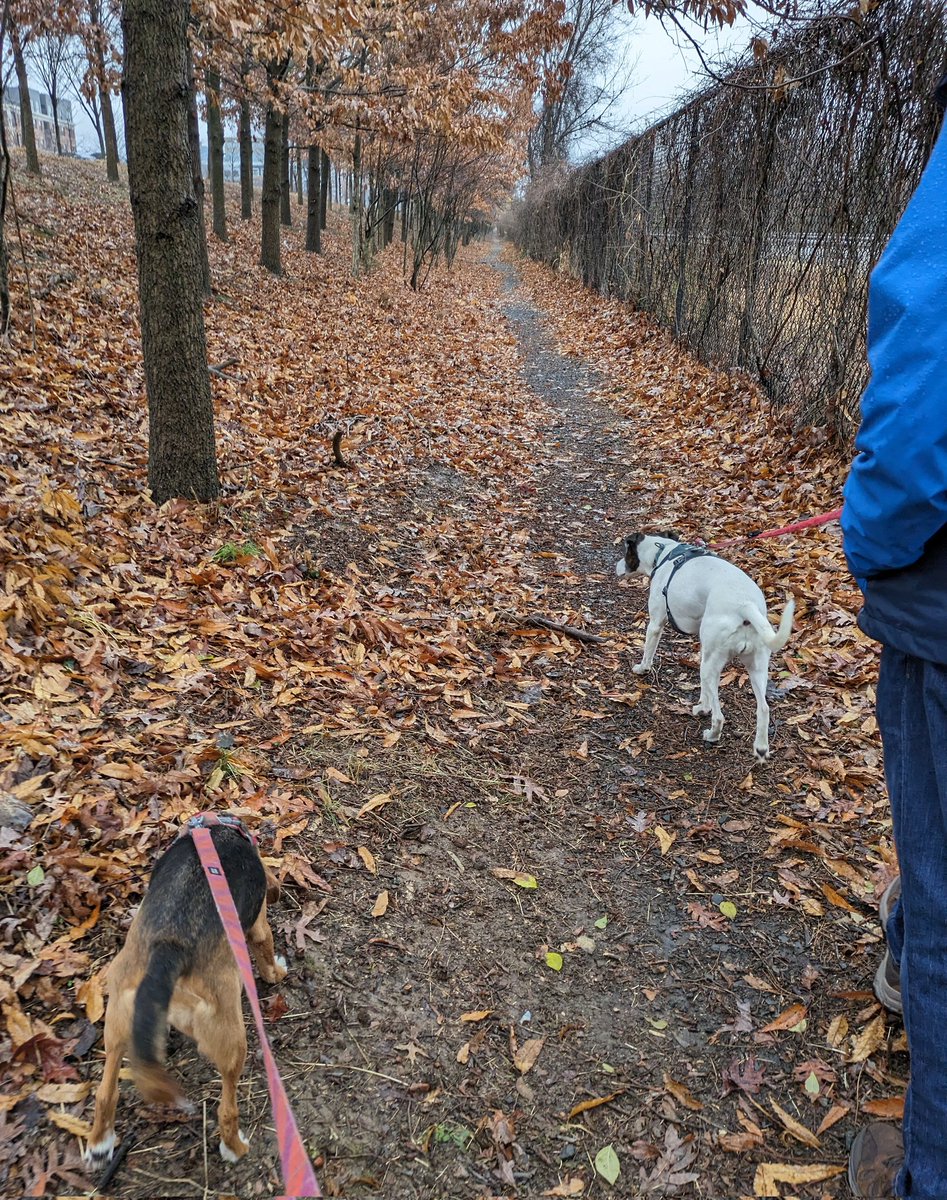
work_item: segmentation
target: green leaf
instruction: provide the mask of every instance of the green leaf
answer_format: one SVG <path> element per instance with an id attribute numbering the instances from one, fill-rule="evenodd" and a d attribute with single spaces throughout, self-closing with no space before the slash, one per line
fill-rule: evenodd
<path id="1" fill-rule="evenodd" d="M 731 919 L 735 918 L 737 914 L 737 907 L 732 901 L 724 901 L 719 904 L 719 909 L 723 915 Z"/>
<path id="2" fill-rule="evenodd" d="M 656 1019 L 652 1019 L 646 1016 L 646 1019 L 652 1027 L 657 1030 L 665 1030 L 668 1026 L 668 1021 L 662 1018 Z"/>
<path id="3" fill-rule="evenodd" d="M 807 1093 L 813 1096 L 817 1096 L 820 1090 L 820 1086 L 818 1078 L 814 1072 L 810 1072 L 805 1081 L 804 1086 Z"/>
<path id="4" fill-rule="evenodd" d="M 807 1025 L 807 1019 L 805 1017 L 795 1025 L 790 1027 L 790 1032 L 800 1033 L 805 1032 Z"/>
<path id="5" fill-rule="evenodd" d="M 610 1184 L 614 1185 L 620 1174 L 620 1163 L 613 1146 L 609 1144 L 597 1153 L 594 1160 L 595 1171 Z"/>
<path id="6" fill-rule="evenodd" d="M 38 865 L 32 868 L 27 875 L 27 882 L 30 887 L 37 887 L 42 884 L 45 878 L 45 873 L 42 867 Z"/>
<path id="7" fill-rule="evenodd" d="M 563 964 L 563 958 L 560 953 L 553 951 L 547 951 L 545 958 L 546 965 L 556 971 L 561 971 Z"/>
<path id="8" fill-rule="evenodd" d="M 536 878 L 532 875 L 527 873 L 516 874 L 513 880 L 514 883 L 524 889 L 536 889 L 538 885 Z"/>
<path id="9" fill-rule="evenodd" d="M 607 1074 L 615 1074 L 615 1068 L 610 1064 L 604 1062 L 600 1064 L 600 1066 L 602 1071 Z"/>
<path id="10" fill-rule="evenodd" d="M 603 930 L 607 927 L 608 921 L 607 916 L 603 916 L 594 922 L 594 926 L 596 929 Z"/>

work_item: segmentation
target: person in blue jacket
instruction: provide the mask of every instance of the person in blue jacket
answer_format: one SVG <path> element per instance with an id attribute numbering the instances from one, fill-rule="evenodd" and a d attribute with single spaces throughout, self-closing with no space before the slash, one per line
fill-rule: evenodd
<path id="1" fill-rule="evenodd" d="M 856 441 L 857 455 L 845 488 L 841 530 L 848 564 L 865 597 L 858 624 L 882 646 L 876 704 L 901 875 L 899 885 L 888 889 L 880 910 L 888 948 L 875 979 L 875 991 L 886 1006 L 903 1014 L 912 1061 L 902 1128 L 879 1121 L 864 1128 L 852 1144 L 848 1177 L 854 1196 L 947 1200 L 947 134 L 941 131 L 919 185 L 871 277 L 869 292 L 868 354 L 872 377 L 862 399 L 862 422 Z M 942 110 L 947 75 L 937 91 Z"/>

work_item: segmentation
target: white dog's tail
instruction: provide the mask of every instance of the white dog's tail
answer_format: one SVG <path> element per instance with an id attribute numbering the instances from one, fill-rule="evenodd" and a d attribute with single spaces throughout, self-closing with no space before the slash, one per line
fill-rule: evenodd
<path id="1" fill-rule="evenodd" d="M 766 647 L 770 650 L 775 652 L 783 648 L 788 641 L 791 634 L 794 611 L 795 607 L 794 598 L 790 596 L 782 615 L 778 630 L 774 631 L 767 618 L 750 601 L 740 605 L 740 610 L 745 619 L 751 624 Z"/>

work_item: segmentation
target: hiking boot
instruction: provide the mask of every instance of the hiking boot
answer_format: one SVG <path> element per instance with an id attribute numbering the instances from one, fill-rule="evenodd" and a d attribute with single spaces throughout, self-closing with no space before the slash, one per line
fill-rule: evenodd
<path id="1" fill-rule="evenodd" d="M 874 976 L 874 992 L 877 998 L 888 1011 L 903 1016 L 903 1007 L 900 983 L 900 971 L 891 954 L 887 948 Z"/>
<path id="2" fill-rule="evenodd" d="M 879 919 L 883 930 L 886 934 L 891 911 L 900 896 L 901 890 L 901 883 L 900 876 L 896 876 L 886 888 L 881 897 L 879 904 Z"/>
<path id="3" fill-rule="evenodd" d="M 848 1168 L 848 1180 L 853 1196 L 867 1200 L 897 1200 L 894 1188 L 896 1178 L 904 1162 L 904 1150 L 902 1132 L 896 1125 L 883 1122 L 875 1122 L 862 1129 L 853 1142 L 850 1153 Z"/>

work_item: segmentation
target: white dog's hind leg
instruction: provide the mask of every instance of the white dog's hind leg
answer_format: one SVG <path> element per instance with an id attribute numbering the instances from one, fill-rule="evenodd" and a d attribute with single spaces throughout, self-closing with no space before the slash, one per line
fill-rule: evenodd
<path id="1" fill-rule="evenodd" d="M 759 651 L 744 659 L 757 706 L 756 729 L 754 744 L 754 753 L 758 761 L 762 762 L 770 758 L 769 737 L 769 722 L 770 712 L 766 697 L 767 680 L 770 655 L 765 651 Z"/>
<path id="2" fill-rule="evenodd" d="M 724 719 L 719 698 L 719 685 L 721 674 L 727 660 L 727 655 L 704 648 L 702 653 L 700 669 L 701 691 L 701 704 L 707 706 L 703 709 L 711 713 L 711 726 L 703 732 L 703 739 L 709 743 L 715 743 L 720 740 Z"/>
<path id="3" fill-rule="evenodd" d="M 641 662 L 632 668 L 634 673 L 642 674 L 651 669 L 654 659 L 666 622 L 666 618 L 652 616 L 647 628 L 643 654 Z"/>

